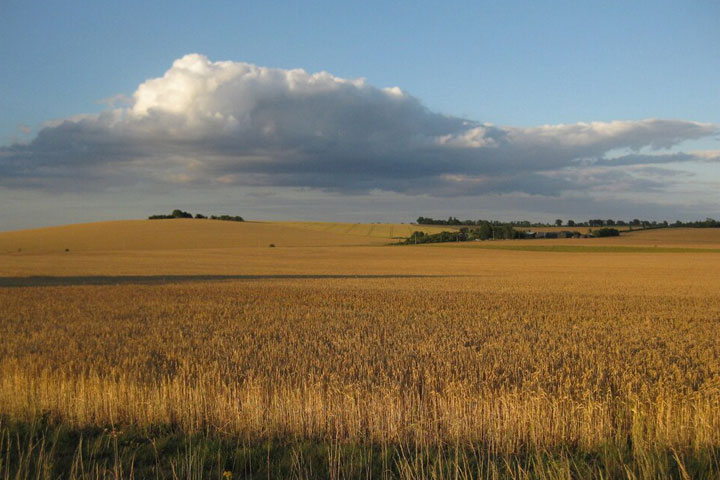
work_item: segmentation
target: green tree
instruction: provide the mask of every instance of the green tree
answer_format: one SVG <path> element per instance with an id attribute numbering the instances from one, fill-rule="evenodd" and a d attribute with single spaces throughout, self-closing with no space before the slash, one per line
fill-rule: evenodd
<path id="1" fill-rule="evenodd" d="M 489 222 L 484 221 L 479 225 L 478 234 L 478 238 L 483 239 L 481 240 L 486 240 L 492 237 L 493 231 L 492 227 Z"/>
<path id="2" fill-rule="evenodd" d="M 183 211 L 179 209 L 174 209 L 171 215 L 171 216 L 175 218 L 192 218 L 192 214 L 188 212 Z"/>

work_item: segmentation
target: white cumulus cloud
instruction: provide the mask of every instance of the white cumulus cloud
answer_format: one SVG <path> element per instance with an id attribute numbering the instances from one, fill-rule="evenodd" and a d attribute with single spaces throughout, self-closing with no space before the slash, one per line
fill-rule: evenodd
<path id="1" fill-rule="evenodd" d="M 170 185 L 187 184 L 202 186 L 293 186 L 345 192 L 385 191 L 443 196 L 512 192 L 556 196 L 563 192 L 596 187 L 612 180 L 630 188 L 662 189 L 657 177 L 639 178 L 641 170 L 621 169 L 625 166 L 675 162 L 718 162 L 717 152 L 665 153 L 661 151 L 686 141 L 718 134 L 718 125 L 682 120 L 652 119 L 522 127 L 498 126 L 433 112 L 398 87 L 378 88 L 361 79 L 344 79 L 326 72 L 310 73 L 300 69 L 286 70 L 230 61 L 213 62 L 203 55 L 191 54 L 176 60 L 162 77 L 149 79 L 137 87 L 131 98 L 109 103 L 107 110 L 95 115 L 80 115 L 47 125 L 30 141 L 0 148 L 0 186 L 5 188 L 71 191 L 78 188 L 99 190 L 144 182 Z M 629 153 L 619 157 L 608 154 L 626 149 Z"/>

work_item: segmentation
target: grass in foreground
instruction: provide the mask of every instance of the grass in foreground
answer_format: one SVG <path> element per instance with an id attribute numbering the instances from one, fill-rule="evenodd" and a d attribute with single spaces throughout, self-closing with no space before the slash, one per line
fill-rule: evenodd
<path id="1" fill-rule="evenodd" d="M 485 445 L 473 443 L 435 444 L 408 444 L 353 442 L 320 439 L 276 438 L 253 440 L 209 432 L 187 435 L 169 426 L 140 429 L 133 427 L 120 429 L 115 427 L 74 429 L 66 425 L 48 423 L 47 418 L 39 417 L 28 423 L 15 423 L 0 419 L 0 480 L 29 478 L 44 479 L 199 479 L 266 478 L 348 479 L 360 478 L 403 479 L 511 478 L 518 479 L 662 478 L 666 479 L 715 478 L 720 474 L 720 449 L 686 450 L 664 449 L 649 445 L 608 445 L 589 451 L 577 451 L 570 447 L 560 447 L 553 450 L 536 450 L 507 454 L 491 454 Z"/>

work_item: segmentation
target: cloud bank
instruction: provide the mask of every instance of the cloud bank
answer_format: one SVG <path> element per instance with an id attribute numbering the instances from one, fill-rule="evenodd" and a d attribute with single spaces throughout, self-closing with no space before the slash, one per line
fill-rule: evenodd
<path id="1" fill-rule="evenodd" d="M 666 164 L 720 162 L 719 152 L 667 152 L 682 142 L 717 135 L 719 125 L 680 120 L 653 119 L 520 127 L 498 126 L 432 112 L 417 99 L 398 88 L 376 88 L 362 79 L 343 79 L 324 72 L 312 74 L 300 69 L 288 70 L 262 67 L 240 62 L 213 62 L 198 53 L 180 57 L 162 77 L 150 79 L 140 85 L 129 100 L 107 102 L 108 108 L 100 114 L 76 116 L 47 124 L 33 140 L 0 148 L 0 188 L 65 192 L 81 189 L 105 190 L 142 184 L 183 185 L 201 188 L 225 186 L 299 187 L 355 194 L 374 191 L 441 197 L 506 194 L 554 197 L 581 192 L 661 192 L 667 189 L 679 171 L 656 166 Z"/>

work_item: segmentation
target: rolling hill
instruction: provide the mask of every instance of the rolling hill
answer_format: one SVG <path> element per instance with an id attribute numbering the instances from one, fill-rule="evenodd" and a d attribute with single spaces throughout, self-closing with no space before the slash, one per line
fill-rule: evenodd
<path id="1" fill-rule="evenodd" d="M 63 252 L 67 249 L 71 252 L 205 249 L 251 247 L 268 247 L 271 243 L 278 247 L 299 247 L 361 245 L 383 245 L 408 236 L 416 229 L 431 233 L 443 228 L 400 224 L 362 224 L 306 222 L 232 222 L 197 219 L 173 219 L 169 220 L 128 220 L 88 223 L 0 233 L 0 253 L 48 253 Z"/>

